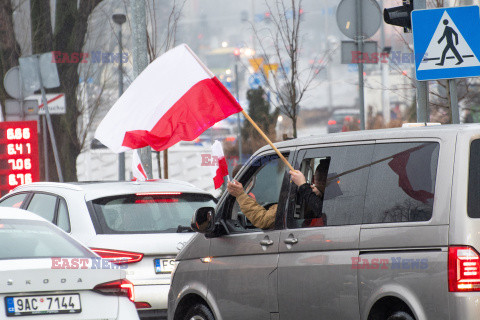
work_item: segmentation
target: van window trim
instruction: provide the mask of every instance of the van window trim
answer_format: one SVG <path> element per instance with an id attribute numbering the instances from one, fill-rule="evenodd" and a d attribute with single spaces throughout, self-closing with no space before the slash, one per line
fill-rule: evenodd
<path id="1" fill-rule="evenodd" d="M 236 199 L 225 190 L 216 207 L 216 212 L 215 223 L 219 223 L 225 226 L 225 222 L 234 221 L 225 216 L 228 211 L 231 215 Z M 246 230 L 234 234 L 250 234 L 260 232 L 267 232 L 281 230 L 285 229 L 286 203 L 282 203 L 283 198 L 279 196 L 277 210 L 275 221 L 274 228 L 270 230 L 254 229 L 244 229 Z M 277 155 L 275 151 L 271 149 L 268 149 L 257 154 L 255 153 L 250 157 L 237 174 L 239 177 L 238 181 L 244 185 L 245 179 L 245 174 L 249 172 L 252 165 L 257 158 L 261 158 L 267 156 Z M 292 163 L 296 154 L 297 147 L 282 147 L 278 149 L 290 163 Z M 289 185 L 290 175 L 286 172 L 285 172 L 280 190 L 280 194 Z M 258 168 L 254 173 L 258 172 Z"/>
<path id="2" fill-rule="evenodd" d="M 439 157 L 437 164 L 437 168 L 435 182 L 435 191 L 437 188 L 438 179 L 437 181 L 441 152 L 442 154 L 442 145 L 445 139 L 438 137 L 400 137 L 398 138 L 371 139 L 342 142 L 329 142 L 314 144 L 304 144 L 306 145 L 296 147 L 295 152 L 294 165 L 294 169 L 299 170 L 302 163 L 309 150 L 315 149 L 347 146 L 368 145 L 373 144 L 375 149 L 376 144 L 397 143 L 437 143 L 439 147 L 438 153 Z M 426 221 L 413 221 L 384 223 L 377 223 L 367 224 L 363 223 L 363 217 L 361 223 L 355 225 L 359 225 L 361 228 L 398 227 L 403 227 L 427 225 L 431 225 L 434 216 L 435 202 L 434 200 L 432 216 Z M 295 204 L 295 194 L 291 192 L 297 189 L 296 186 L 291 185 L 289 189 L 288 198 L 288 202 L 285 207 L 283 219 L 283 223 L 286 230 L 300 230 L 299 228 L 295 229 L 289 229 L 287 226 L 287 216 L 290 209 L 291 211 L 291 203 Z M 342 227 L 342 225 L 338 226 L 326 226 L 320 228 L 331 227 Z M 368 182 L 370 178 L 370 171 L 367 179 Z M 310 229 L 319 229 L 317 228 L 307 228 Z"/>
<path id="3" fill-rule="evenodd" d="M 324 143 L 316 145 L 307 145 L 296 148 L 296 153 L 294 165 L 294 169 L 300 170 L 302 162 L 307 159 L 313 159 L 306 157 L 308 153 L 320 149 L 328 149 L 340 147 L 346 147 L 366 145 L 372 145 L 375 149 L 376 141 L 377 140 L 370 139 L 358 141 L 346 142 Z M 289 211 L 295 210 L 296 200 L 296 195 L 298 188 L 296 185 L 292 184 L 290 186 L 288 197 L 288 203 L 285 211 L 286 213 L 283 218 L 283 222 L 286 230 L 298 230 L 307 229 L 311 230 L 321 228 L 352 226 L 361 226 L 362 223 L 357 224 L 339 225 L 318 227 L 302 228 L 288 228 L 287 220 Z M 371 155 L 373 159 L 373 154 L 374 148 Z M 370 175 L 370 173 L 368 174 L 367 181 Z M 363 221 L 363 215 L 362 218 Z"/>

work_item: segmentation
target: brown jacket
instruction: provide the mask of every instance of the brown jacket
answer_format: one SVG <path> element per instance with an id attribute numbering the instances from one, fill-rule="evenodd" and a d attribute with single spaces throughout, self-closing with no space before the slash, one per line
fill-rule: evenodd
<path id="1" fill-rule="evenodd" d="M 277 204 L 272 205 L 267 211 L 263 206 L 259 205 L 256 201 L 245 193 L 244 193 L 236 198 L 242 212 L 250 221 L 255 227 L 263 229 L 268 229 L 273 228 L 277 209 Z"/>

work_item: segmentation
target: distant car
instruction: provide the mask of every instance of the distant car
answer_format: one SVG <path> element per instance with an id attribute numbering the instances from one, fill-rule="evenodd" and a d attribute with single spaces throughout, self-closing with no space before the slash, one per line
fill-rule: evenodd
<path id="1" fill-rule="evenodd" d="M 198 137 L 194 141 L 195 143 L 204 145 L 205 143 L 210 144 L 214 142 L 215 140 L 219 140 L 220 142 L 224 142 L 233 146 L 236 140 L 236 136 L 233 134 L 233 130 L 228 127 L 211 127 L 205 131 Z"/>
<path id="2" fill-rule="evenodd" d="M 90 261 L 99 257 L 49 222 L 35 214 L 17 208 L 0 208 L 0 308 L 0 312 L 10 318 L 18 316 L 25 320 L 30 319 L 107 319 L 126 320 L 139 319 L 133 302 L 134 290 L 132 283 L 125 279 L 125 270 L 104 268 L 98 269 L 89 268 L 57 269 L 53 267 L 53 259 L 72 261 Z"/>
<path id="3" fill-rule="evenodd" d="M 344 125 L 346 121 L 348 122 L 352 121 L 358 124 L 360 123 L 360 114 L 359 110 L 355 109 L 336 109 L 328 121 L 327 126 L 328 133 L 341 132 Z M 351 130 L 346 130 L 349 131 Z"/>
<path id="4" fill-rule="evenodd" d="M 167 298 L 171 280 L 171 272 L 174 267 L 176 255 L 193 235 L 190 226 L 191 219 L 197 208 L 215 205 L 215 200 L 212 195 L 185 182 L 169 180 L 137 182 L 59 183 L 34 183 L 18 187 L 0 200 L 0 206 L 20 207 L 35 213 L 52 222 L 92 249 L 96 253 L 104 258 L 114 259 L 128 265 L 127 277 L 135 286 L 135 304 L 139 312 L 140 318 L 166 317 Z"/>

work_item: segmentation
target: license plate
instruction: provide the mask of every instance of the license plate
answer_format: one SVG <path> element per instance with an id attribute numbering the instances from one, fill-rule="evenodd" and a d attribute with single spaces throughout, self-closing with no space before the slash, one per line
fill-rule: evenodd
<path id="1" fill-rule="evenodd" d="M 155 259 L 154 262 L 155 268 L 155 272 L 158 273 L 171 273 L 173 270 L 175 263 L 175 259 Z"/>
<path id="2" fill-rule="evenodd" d="M 81 313 L 81 307 L 79 294 L 72 294 L 70 295 L 50 295 L 32 296 L 10 297 L 6 297 L 5 301 L 7 312 L 7 316 L 18 316 L 31 315 L 50 314 L 73 313 Z"/>

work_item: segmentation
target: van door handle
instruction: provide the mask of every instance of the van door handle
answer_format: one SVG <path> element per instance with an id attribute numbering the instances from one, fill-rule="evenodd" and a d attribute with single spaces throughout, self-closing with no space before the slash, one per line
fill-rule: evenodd
<path id="1" fill-rule="evenodd" d="M 274 241 L 269 239 L 263 239 L 265 240 L 261 240 L 260 243 L 263 246 L 270 246 L 274 244 Z"/>
<path id="2" fill-rule="evenodd" d="M 298 243 L 298 239 L 296 238 L 286 238 L 284 241 L 284 243 L 289 245 L 293 245 L 297 243 Z"/>

